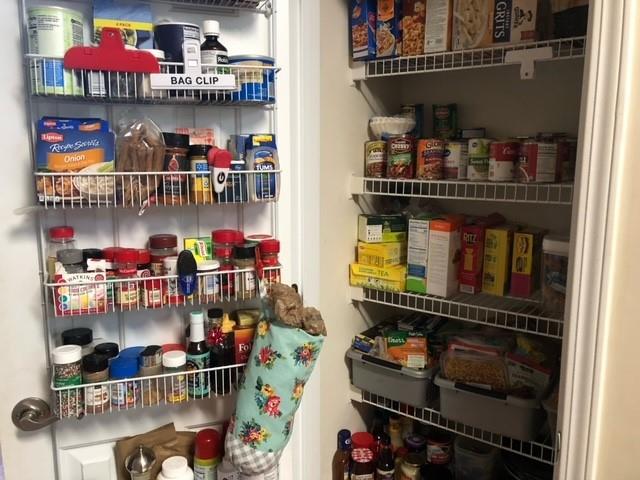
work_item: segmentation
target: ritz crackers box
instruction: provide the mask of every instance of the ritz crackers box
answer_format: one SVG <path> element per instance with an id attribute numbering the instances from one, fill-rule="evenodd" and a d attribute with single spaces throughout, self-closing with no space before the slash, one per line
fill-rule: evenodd
<path id="1" fill-rule="evenodd" d="M 443 297 L 451 296 L 458 291 L 458 274 L 461 251 L 461 229 L 465 217 L 461 215 L 449 215 L 430 221 L 429 236 L 428 263 L 428 272 L 427 293 Z"/>
<path id="2" fill-rule="evenodd" d="M 460 292 L 464 293 L 475 294 L 480 292 L 482 287 L 482 275 L 484 259 L 484 246 L 486 229 L 490 227 L 504 222 L 504 217 L 498 214 L 493 214 L 489 216 L 477 218 L 470 223 L 462 227 L 461 249 L 462 253 L 462 260 L 460 266 Z"/>

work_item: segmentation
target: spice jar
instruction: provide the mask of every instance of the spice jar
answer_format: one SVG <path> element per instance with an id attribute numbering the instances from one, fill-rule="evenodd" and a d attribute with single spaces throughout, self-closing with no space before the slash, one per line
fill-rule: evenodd
<path id="1" fill-rule="evenodd" d="M 253 234 L 251 235 L 245 235 L 244 240 L 245 243 L 252 243 L 259 244 L 266 240 L 271 240 L 275 238 L 271 235 L 267 234 Z"/>
<path id="2" fill-rule="evenodd" d="M 52 353 L 53 367 L 53 382 L 54 388 L 70 387 L 82 384 L 82 350 L 80 346 L 76 345 L 66 345 L 55 348 Z M 56 391 L 55 412 L 60 418 L 67 418 L 75 416 L 82 416 L 84 411 L 83 394 L 82 389 L 78 388 L 72 388 L 70 389 Z"/>
<path id="3" fill-rule="evenodd" d="M 84 271 L 82 250 L 76 249 L 69 249 L 65 250 L 61 250 L 57 252 L 57 261 L 62 264 L 66 273 L 70 274 L 79 273 L 83 273 Z"/>
<path id="4" fill-rule="evenodd" d="M 409 434 L 404 440 L 405 446 L 408 450 L 409 454 L 410 453 L 424 454 L 426 447 L 426 439 L 423 435 L 419 434 Z"/>
<path id="5" fill-rule="evenodd" d="M 138 73 L 137 84 L 137 88 L 138 98 L 146 100 L 154 100 L 166 98 L 167 94 L 166 90 L 160 89 L 152 89 L 151 87 L 150 74 L 144 73 Z M 156 58 L 158 62 L 165 62 L 165 53 L 163 50 L 155 49 L 141 49 L 141 51 L 150 53 Z"/>
<path id="6" fill-rule="evenodd" d="M 140 369 L 139 370 L 139 377 L 150 377 L 162 374 L 162 347 L 157 345 L 148 346 L 140 353 L 139 358 Z M 141 402 L 145 406 L 159 405 L 161 399 L 164 395 L 162 381 L 155 378 L 140 379 L 141 387 Z"/>
<path id="7" fill-rule="evenodd" d="M 220 269 L 220 262 L 216 260 L 206 260 L 197 264 L 198 282 L 198 290 L 200 301 L 200 303 L 214 303 L 219 301 L 220 292 L 219 277 L 216 272 Z"/>
<path id="8" fill-rule="evenodd" d="M 221 274 L 220 277 L 220 291 L 223 299 L 230 300 L 235 296 L 235 274 L 232 273 L 236 268 L 233 258 L 234 249 L 231 247 L 217 247 L 215 250 L 215 255 L 220 264 L 219 270 Z"/>
<path id="9" fill-rule="evenodd" d="M 115 296 L 115 292 L 116 286 L 113 282 L 116 278 L 115 257 L 116 253 L 123 249 L 120 247 L 107 247 L 102 250 L 104 258 L 106 262 L 105 269 L 106 267 L 107 291 L 107 302 L 110 307 L 114 306 Z"/>
<path id="10" fill-rule="evenodd" d="M 135 279 L 132 281 L 119 281 L 116 290 L 116 305 L 123 310 L 130 310 L 137 309 L 139 305 L 139 296 L 137 276 L 137 270 L 138 252 L 134 249 L 121 249 L 115 253 L 116 274 L 117 280 Z"/>
<path id="11" fill-rule="evenodd" d="M 92 248 L 82 249 L 83 259 L 83 268 L 86 272 L 88 268 L 88 260 L 98 260 L 103 259 L 103 251 L 100 249 Z"/>
<path id="12" fill-rule="evenodd" d="M 255 270 L 256 264 L 256 247 L 251 244 L 242 244 L 244 245 L 234 247 L 234 263 L 237 269 L 246 271 L 235 274 L 235 287 L 236 295 L 242 299 L 254 298 L 256 294 L 256 274 Z"/>
<path id="13" fill-rule="evenodd" d="M 240 232 L 230 229 L 221 229 L 212 231 L 212 242 L 214 248 L 221 247 L 231 248 L 235 246 L 238 242 L 239 234 Z M 243 238 L 239 243 L 244 243 Z"/>
<path id="14" fill-rule="evenodd" d="M 55 273 L 55 264 L 57 260 L 57 255 L 58 251 L 76 248 L 74 237 L 74 228 L 67 226 L 57 226 L 49 229 L 49 238 L 47 246 L 47 270 L 49 281 L 53 281 Z"/>
<path id="15" fill-rule="evenodd" d="M 280 267 L 279 259 L 280 247 L 280 242 L 275 239 L 265 239 L 260 243 L 258 247 L 260 254 L 260 258 L 265 268 L 266 267 Z M 281 283 L 281 276 L 279 268 L 272 270 L 266 270 L 264 273 L 265 280 L 267 284 L 274 283 Z"/>
<path id="16" fill-rule="evenodd" d="M 186 205 L 188 192 L 187 175 L 183 174 L 176 174 L 172 172 L 184 172 L 189 170 L 189 145 L 190 139 L 189 135 L 178 134 L 169 132 L 163 132 L 164 142 L 165 140 L 164 172 L 162 182 L 162 186 L 158 198 L 158 203 L 165 205 Z M 176 255 L 176 252 L 171 255 Z"/>
<path id="17" fill-rule="evenodd" d="M 190 145 L 189 152 L 190 170 L 194 172 L 203 172 L 191 175 L 190 189 L 191 201 L 197 205 L 204 204 L 209 204 L 213 202 L 211 186 L 211 175 L 209 170 L 208 155 L 211 145 Z"/>
<path id="18" fill-rule="evenodd" d="M 212 342 L 216 334 L 216 330 L 220 328 L 222 323 L 224 312 L 221 308 L 212 308 L 207 310 L 207 316 L 205 324 L 205 337 L 209 346 L 212 345 L 208 342 Z"/>
<path id="19" fill-rule="evenodd" d="M 101 355 L 106 356 L 109 360 L 118 356 L 119 352 L 119 347 L 117 343 L 107 342 L 101 343 L 96 345 L 94 349 L 94 353 Z"/>
<path id="20" fill-rule="evenodd" d="M 420 468 L 424 465 L 424 460 L 422 456 L 418 454 L 412 453 L 408 453 L 404 458 L 401 464 L 400 471 L 400 480 L 421 480 Z"/>
<path id="21" fill-rule="evenodd" d="M 186 352 L 178 350 L 173 350 L 163 354 L 162 359 L 162 364 L 164 373 L 172 375 L 164 378 L 164 386 L 166 394 L 166 401 L 170 403 L 180 403 L 187 400 L 186 358 Z M 180 373 L 185 371 L 185 375 Z"/>
<path id="22" fill-rule="evenodd" d="M 139 382 L 136 380 L 131 380 L 138 375 L 139 368 L 137 358 L 119 356 L 113 359 L 110 365 L 110 376 L 112 380 L 127 380 L 111 385 L 111 402 L 113 406 L 122 409 L 135 408 L 139 395 Z"/>
<path id="23" fill-rule="evenodd" d="M 375 470 L 375 465 L 373 452 L 369 449 L 363 448 L 357 448 L 352 450 L 351 459 L 352 457 L 351 478 L 353 480 L 374 480 Z"/>
<path id="24" fill-rule="evenodd" d="M 61 336 L 63 345 L 76 345 L 81 347 L 81 353 L 83 357 L 94 352 L 93 339 L 93 334 L 92 329 L 81 327 L 66 330 L 62 332 Z"/>
<path id="25" fill-rule="evenodd" d="M 145 308 L 157 308 L 162 307 L 162 289 L 161 280 L 150 279 L 140 282 L 139 286 L 140 296 L 140 301 Z M 138 249 L 137 274 L 138 278 L 148 278 L 153 277 L 151 261 L 151 255 L 149 249 Z"/>
<path id="26" fill-rule="evenodd" d="M 177 236 L 172 234 L 157 234 L 151 236 L 149 239 L 149 246 L 151 257 L 151 268 L 154 276 L 160 276 L 164 275 L 164 259 L 167 257 L 178 256 L 177 245 Z"/>
<path id="27" fill-rule="evenodd" d="M 176 343 L 170 343 L 166 344 L 163 344 L 162 347 L 163 354 L 172 351 L 181 351 L 186 352 L 186 347 L 184 344 Z"/>
<path id="28" fill-rule="evenodd" d="M 173 256 L 164 258 L 164 276 L 174 276 L 174 278 L 169 278 L 164 280 L 164 303 L 170 305 L 180 305 L 185 303 L 185 296 L 181 294 L 179 287 L 177 278 L 178 272 L 177 266 L 178 264 L 178 256 Z"/>
<path id="29" fill-rule="evenodd" d="M 84 357 L 82 363 L 82 376 L 84 384 L 105 382 L 109 380 L 109 360 L 107 356 L 94 353 Z M 110 402 L 109 387 L 106 385 L 98 385 L 96 386 L 85 387 L 84 397 L 85 399 L 85 410 L 87 414 L 101 414 L 108 411 Z"/>

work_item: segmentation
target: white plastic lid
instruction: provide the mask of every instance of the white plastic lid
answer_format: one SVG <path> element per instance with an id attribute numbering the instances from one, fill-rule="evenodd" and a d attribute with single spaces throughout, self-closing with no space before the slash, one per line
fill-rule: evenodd
<path id="1" fill-rule="evenodd" d="M 163 262 L 165 268 L 170 269 L 170 270 L 176 267 L 178 262 L 178 258 L 179 257 L 175 256 L 164 257 Z"/>
<path id="2" fill-rule="evenodd" d="M 213 271 L 219 269 L 221 263 L 217 260 L 206 260 L 201 262 L 197 263 L 197 270 L 200 271 Z"/>
<path id="3" fill-rule="evenodd" d="M 163 367 L 170 368 L 178 368 L 186 364 L 186 353 L 178 350 L 174 350 L 164 353 L 162 357 L 162 363 Z"/>
<path id="4" fill-rule="evenodd" d="M 190 321 L 193 325 L 193 323 L 199 324 L 197 323 L 204 323 L 204 315 L 202 311 L 195 311 L 190 313 Z"/>
<path id="5" fill-rule="evenodd" d="M 78 345 L 63 345 L 65 346 L 60 346 L 54 349 L 52 353 L 53 361 L 54 364 L 58 365 L 74 363 L 82 360 L 82 347 Z"/>
<path id="6" fill-rule="evenodd" d="M 220 25 L 218 21 L 214 20 L 205 20 L 203 23 L 203 34 L 206 36 L 210 35 L 214 35 L 219 36 L 220 34 Z"/>
<path id="7" fill-rule="evenodd" d="M 141 50 L 152 54 L 156 59 L 160 60 L 164 60 L 165 58 L 165 53 L 163 50 L 155 49 L 145 49 Z"/>
<path id="8" fill-rule="evenodd" d="M 178 479 L 189 478 L 184 475 L 190 472 L 187 459 L 181 456 L 174 456 L 166 459 L 162 464 L 162 474 L 165 478 L 172 479 Z M 190 478 L 194 478 L 191 475 Z"/>
<path id="9" fill-rule="evenodd" d="M 546 235 L 543 240 L 543 253 L 550 253 L 563 256 L 569 256 L 569 238 L 565 236 L 559 235 Z"/>

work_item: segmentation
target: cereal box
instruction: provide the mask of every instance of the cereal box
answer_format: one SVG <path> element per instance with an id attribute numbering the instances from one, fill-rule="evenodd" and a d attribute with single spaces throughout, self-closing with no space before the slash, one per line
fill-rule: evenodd
<path id="1" fill-rule="evenodd" d="M 453 7 L 452 38 L 452 46 L 453 50 L 461 50 L 479 48 L 491 46 L 493 41 L 492 28 L 493 24 L 494 0 L 454 0 Z"/>
<path id="2" fill-rule="evenodd" d="M 376 41 L 376 58 L 388 58 L 402 55 L 402 0 L 377 0 L 377 18 Z"/>
<path id="3" fill-rule="evenodd" d="M 425 4 L 426 0 L 404 0 L 402 11 L 403 15 L 402 24 L 402 56 L 420 55 L 424 53 L 425 41 L 425 25 L 426 21 L 425 8 Z"/>
<path id="4" fill-rule="evenodd" d="M 515 225 L 506 225 L 487 229 L 485 233 L 483 273 L 482 280 L 482 292 L 502 296 L 508 291 L 509 275 L 511 260 L 511 248 L 513 235 L 517 228 Z"/>
<path id="5" fill-rule="evenodd" d="M 426 0 L 427 9 L 426 12 L 426 20 L 424 49 L 424 53 L 433 53 L 451 50 L 452 5 L 453 0 Z"/>
<path id="6" fill-rule="evenodd" d="M 432 220 L 429 227 L 428 272 L 427 293 L 443 297 L 451 296 L 458 291 L 458 274 L 460 258 L 461 240 L 461 229 L 464 219 L 462 215 L 448 215 L 443 218 Z"/>
<path id="7" fill-rule="evenodd" d="M 390 291 L 401 292 L 405 291 L 406 269 L 404 265 L 382 268 L 358 264 L 351 264 L 350 269 L 350 285 Z"/>
<path id="8" fill-rule="evenodd" d="M 486 228 L 504 222 L 504 218 L 498 214 L 494 214 L 488 217 L 474 219 L 473 223 L 467 224 L 462 227 L 461 249 L 462 253 L 462 259 L 460 267 L 460 292 L 472 294 L 476 294 L 480 292 L 482 287 L 482 275 L 484 255 L 484 245 Z"/>
<path id="9" fill-rule="evenodd" d="M 528 228 L 526 230 L 514 233 L 513 244 L 513 250 L 511 274 L 511 286 L 510 291 L 511 295 L 519 297 L 528 297 L 539 288 L 540 272 L 540 268 L 542 253 L 542 243 L 545 231 L 540 229 Z"/>
<path id="10" fill-rule="evenodd" d="M 355 60 L 371 60 L 375 58 L 376 50 L 377 7 L 377 0 L 350 0 L 350 17 L 351 35 L 352 57 Z"/>
<path id="11" fill-rule="evenodd" d="M 533 41 L 537 40 L 537 25 L 540 11 L 538 10 L 539 0 L 496 0 L 494 5 L 493 26 L 493 43 L 500 44 L 515 43 Z"/>
<path id="12" fill-rule="evenodd" d="M 407 245 L 403 242 L 373 243 L 358 242 L 357 251 L 357 262 L 361 264 L 379 267 L 388 267 L 406 263 Z"/>

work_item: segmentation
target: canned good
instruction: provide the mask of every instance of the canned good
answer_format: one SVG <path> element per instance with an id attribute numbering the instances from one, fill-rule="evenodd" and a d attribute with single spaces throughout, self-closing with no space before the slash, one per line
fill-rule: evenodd
<path id="1" fill-rule="evenodd" d="M 384 178 L 387 167 L 387 141 L 376 140 L 365 142 L 365 176 L 373 178 Z"/>
<path id="2" fill-rule="evenodd" d="M 560 182 L 568 182 L 574 180 L 577 155 L 577 139 L 573 138 L 566 138 L 564 139 L 560 139 L 557 144 L 558 148 L 558 167 L 560 171 Z"/>
<path id="3" fill-rule="evenodd" d="M 415 139 L 410 135 L 405 134 L 403 135 L 395 135 L 390 137 L 388 142 L 387 169 L 387 178 L 403 178 L 410 179 L 414 177 L 414 169 Z"/>
<path id="4" fill-rule="evenodd" d="M 477 128 L 463 129 L 460 130 L 460 138 L 464 140 L 468 140 L 474 138 L 482 138 L 486 136 L 486 129 L 482 127 L 475 127 Z"/>
<path id="5" fill-rule="evenodd" d="M 445 105 L 433 105 L 433 113 L 434 135 L 435 137 L 443 139 L 454 139 L 457 133 L 457 104 L 447 104 Z"/>
<path id="6" fill-rule="evenodd" d="M 489 164 L 489 159 L 491 140 L 484 138 L 475 138 L 469 140 L 468 149 L 468 154 L 469 162 L 467 172 L 469 181 L 484 181 L 488 180 Z"/>
<path id="7" fill-rule="evenodd" d="M 428 180 L 438 180 L 443 178 L 444 148 L 444 141 L 439 139 L 421 139 L 417 141 L 416 156 L 416 178 Z"/>
<path id="8" fill-rule="evenodd" d="M 525 183 L 542 183 L 555 182 L 558 177 L 558 145 L 553 142 L 540 142 L 533 140 L 529 140 L 521 144 L 516 175 L 518 182 Z"/>
<path id="9" fill-rule="evenodd" d="M 497 141 L 490 144 L 490 150 L 488 180 L 496 182 L 511 182 L 514 178 L 514 172 L 519 153 L 519 143 L 514 141 Z"/>
<path id="10" fill-rule="evenodd" d="M 453 142 L 446 142 L 444 149 L 444 164 L 443 171 L 445 179 L 463 180 L 467 180 L 468 150 L 468 142 L 451 141 Z"/>
<path id="11" fill-rule="evenodd" d="M 427 437 L 426 456 L 427 463 L 441 465 L 446 465 L 450 463 L 453 451 L 453 436 L 447 433 L 434 431 Z"/>

